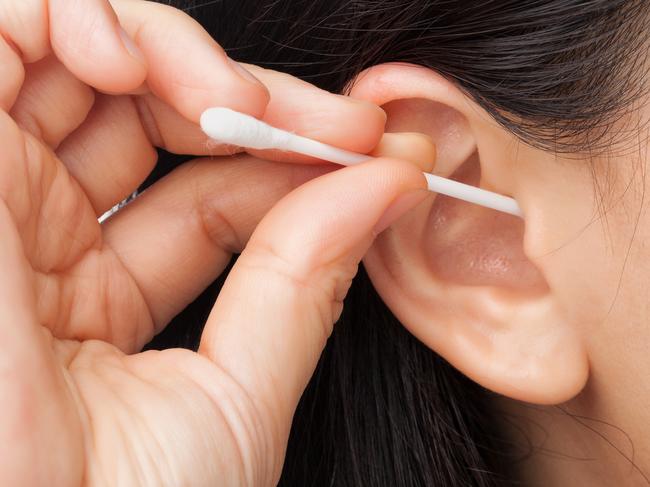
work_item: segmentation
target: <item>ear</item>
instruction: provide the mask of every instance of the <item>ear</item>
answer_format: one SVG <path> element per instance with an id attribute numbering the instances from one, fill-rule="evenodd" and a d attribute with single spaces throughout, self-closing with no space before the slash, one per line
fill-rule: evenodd
<path id="1" fill-rule="evenodd" d="M 544 208 L 554 211 L 552 206 L 536 203 L 536 181 L 527 182 L 514 163 L 517 140 L 451 83 L 431 70 L 406 64 L 388 64 L 371 68 L 358 77 L 351 89 L 351 96 L 370 101 L 383 107 L 388 116 L 387 132 L 420 132 L 432 138 L 437 146 L 438 160 L 434 173 L 514 196 L 527 214 L 524 220 L 435 194 L 380 235 L 364 259 L 364 264 L 375 287 L 396 317 L 419 339 L 472 379 L 489 389 L 515 399 L 542 404 L 565 402 L 581 391 L 588 377 L 588 357 L 582 337 L 572 325 L 556 289 L 545 276 L 544 259 L 531 255 L 539 242 L 552 240 L 553 235 L 545 235 Z M 532 147 L 529 156 L 536 157 Z"/>

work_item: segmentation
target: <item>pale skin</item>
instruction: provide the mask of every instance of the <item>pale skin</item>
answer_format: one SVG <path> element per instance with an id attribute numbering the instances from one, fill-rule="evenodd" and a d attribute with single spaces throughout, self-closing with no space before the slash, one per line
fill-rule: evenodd
<path id="1" fill-rule="evenodd" d="M 142 1 L 105 1 L 27 0 L 0 4 L 0 402 L 1 485 L 274 485 L 280 475 L 292 413 L 340 311 L 343 297 L 362 257 L 379 295 L 412 333 L 474 380 L 502 395 L 503 405 L 542 450 L 521 467 L 521 477 L 530 485 L 646 485 L 642 474 L 610 446 L 552 406 L 558 404 L 575 415 L 607 421 L 627 432 L 635 445 L 635 465 L 650 471 L 650 383 L 646 380 L 648 339 L 646 293 L 650 272 L 647 242 L 650 225 L 641 192 L 648 151 L 641 132 L 634 148 L 588 162 L 525 146 L 490 119 L 480 108 L 432 70 L 397 64 L 373 67 L 357 80 L 350 99 L 329 94 L 283 74 L 246 66 L 258 82 L 234 68 L 211 38 L 182 12 Z M 155 164 L 154 146 L 201 157 L 232 153 L 232 149 L 210 145 L 195 124 L 203 108 L 226 105 L 296 132 L 350 150 L 392 157 L 341 170 L 281 154 L 259 153 L 190 162 L 160 182 L 100 227 L 96 217 L 136 189 Z M 139 349 L 225 268 L 233 252 L 242 252 L 208 320 L 198 354 L 184 350 L 138 353 Z M 524 222 L 426 194 L 421 170 L 433 170 L 437 151 L 436 173 L 448 176 L 462 168 L 460 177 L 515 197 L 525 212 Z M 591 423 L 629 457 L 632 453 L 626 436 Z M 631 126 L 650 117 L 647 106 L 631 113 Z M 595 461 L 570 461 L 545 450 Z M 612 187 L 594 186 L 594 174 Z M 118 19 L 131 41 L 118 34 Z M 532 426 L 541 423 L 551 436 Z"/>
<path id="2" fill-rule="evenodd" d="M 155 162 L 154 144 L 175 152 L 203 155 L 233 152 L 207 143 L 196 123 L 203 108 L 222 104 L 290 127 L 353 150 L 370 151 L 382 137 L 385 114 L 375 106 L 326 93 L 284 75 L 255 69 L 261 81 L 249 80 L 233 69 L 221 50 L 200 27 L 179 11 L 145 2 L 114 2 L 120 21 L 140 52 L 126 50 L 110 7 L 105 1 L 84 1 L 83 7 L 67 0 L 4 2 L 0 5 L 0 104 L 1 173 L 0 178 L 0 402 L 3 406 L 0 422 L 0 485 L 272 485 L 278 480 L 293 410 L 341 308 L 341 301 L 360 260 L 375 235 L 409 206 L 389 209 L 403 195 L 424 193 L 425 181 L 415 164 L 385 159 L 302 183 L 333 168 L 271 163 L 251 156 L 192 162 L 155 186 L 125 210 L 100 227 L 97 217 L 138 187 Z M 232 253 L 244 251 L 208 321 L 198 354 L 184 350 L 138 353 L 142 346 L 223 270 Z"/>
<path id="3" fill-rule="evenodd" d="M 524 486 L 644 486 L 650 471 L 650 383 L 646 378 L 649 345 L 647 292 L 650 270 L 647 242 L 650 237 L 650 219 L 643 194 L 649 154 L 648 135 L 649 106 L 644 99 L 615 128 L 609 151 L 590 158 L 588 154 L 557 154 L 525 145 L 494 122 L 482 109 L 432 70 L 395 63 L 369 69 L 357 82 L 351 95 L 381 105 L 388 114 L 388 131 L 417 131 L 431 136 L 438 149 L 436 173 L 445 176 L 455 173 L 460 179 L 515 197 L 525 212 L 523 221 L 434 195 L 381 234 L 363 260 L 378 292 L 407 329 L 471 378 L 501 395 L 497 405 L 504 413 L 503 427 L 520 447 L 525 461 L 515 465 Z"/>

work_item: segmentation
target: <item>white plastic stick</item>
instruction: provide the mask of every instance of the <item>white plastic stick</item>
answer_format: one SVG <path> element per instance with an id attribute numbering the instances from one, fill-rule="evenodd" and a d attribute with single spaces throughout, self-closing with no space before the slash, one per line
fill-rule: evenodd
<path id="1" fill-rule="evenodd" d="M 341 149 L 273 127 L 248 115 L 237 112 L 227 108 L 215 107 L 207 110 L 202 114 L 200 122 L 202 130 L 211 138 L 219 142 L 244 148 L 261 149 L 274 149 L 302 154 L 346 166 L 361 163 L 370 159 L 370 156 Z M 512 198 L 428 173 L 424 173 L 428 183 L 428 190 L 520 217 L 524 215 L 516 201 Z"/>

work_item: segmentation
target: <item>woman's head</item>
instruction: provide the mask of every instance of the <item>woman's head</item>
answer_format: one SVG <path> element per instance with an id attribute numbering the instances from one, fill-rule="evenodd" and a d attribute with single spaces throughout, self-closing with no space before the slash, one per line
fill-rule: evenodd
<path id="1" fill-rule="evenodd" d="M 613 384 L 626 387 L 631 369 L 644 363 L 648 338 L 646 290 L 650 284 L 650 257 L 644 244 L 650 237 L 650 221 L 644 199 L 645 171 L 649 158 L 647 140 L 650 111 L 647 105 L 650 5 L 644 0 L 359 0 L 297 1 L 231 0 L 200 7 L 199 2 L 184 2 L 188 11 L 202 21 L 235 59 L 293 73 L 328 90 L 341 91 L 384 107 L 389 132 L 421 132 L 432 138 L 438 149 L 437 175 L 452 176 L 516 198 L 526 214 L 523 221 L 442 197 L 432 197 L 380 236 L 363 262 L 374 288 L 393 314 L 418 339 L 480 385 L 505 396 L 537 404 L 556 404 L 580 395 L 571 405 L 581 415 L 605 416 L 626 430 L 638 427 L 625 417 L 639 417 L 633 406 L 614 394 Z M 321 384 L 338 384 L 345 392 L 353 374 L 334 365 L 348 362 L 341 350 L 348 346 L 377 366 L 383 355 L 359 350 L 371 344 L 385 351 L 380 334 L 369 342 L 342 338 L 338 333 L 321 369 Z M 395 374 L 382 366 L 383 379 L 376 370 L 358 372 L 357 380 L 377 380 L 417 401 L 408 371 Z M 430 401 L 436 387 L 457 392 L 460 382 L 450 386 L 442 381 L 417 397 Z M 447 411 L 468 435 L 468 417 L 452 408 Z M 362 316 L 346 314 L 351 323 L 343 333 L 356 334 Z M 341 432 L 351 446 L 356 444 L 349 421 Z M 360 299 L 345 306 L 381 306 Z M 442 365 L 421 359 L 428 371 Z M 650 384 L 640 386 L 650 399 Z M 340 414 L 345 398 L 334 408 Z M 396 354 L 391 359 L 413 362 Z M 408 348 L 411 356 L 424 351 Z M 388 419 L 400 418 L 393 409 Z"/>

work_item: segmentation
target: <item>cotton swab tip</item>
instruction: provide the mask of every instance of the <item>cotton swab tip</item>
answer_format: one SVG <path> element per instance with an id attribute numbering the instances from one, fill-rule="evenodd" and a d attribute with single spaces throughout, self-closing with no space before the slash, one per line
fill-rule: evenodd
<path id="1" fill-rule="evenodd" d="M 219 142 L 236 146 L 255 149 L 271 149 L 280 148 L 286 145 L 286 133 L 262 122 L 249 115 L 234 111 L 230 109 L 221 107 L 213 107 L 202 113 L 199 124 L 206 135 Z"/>

